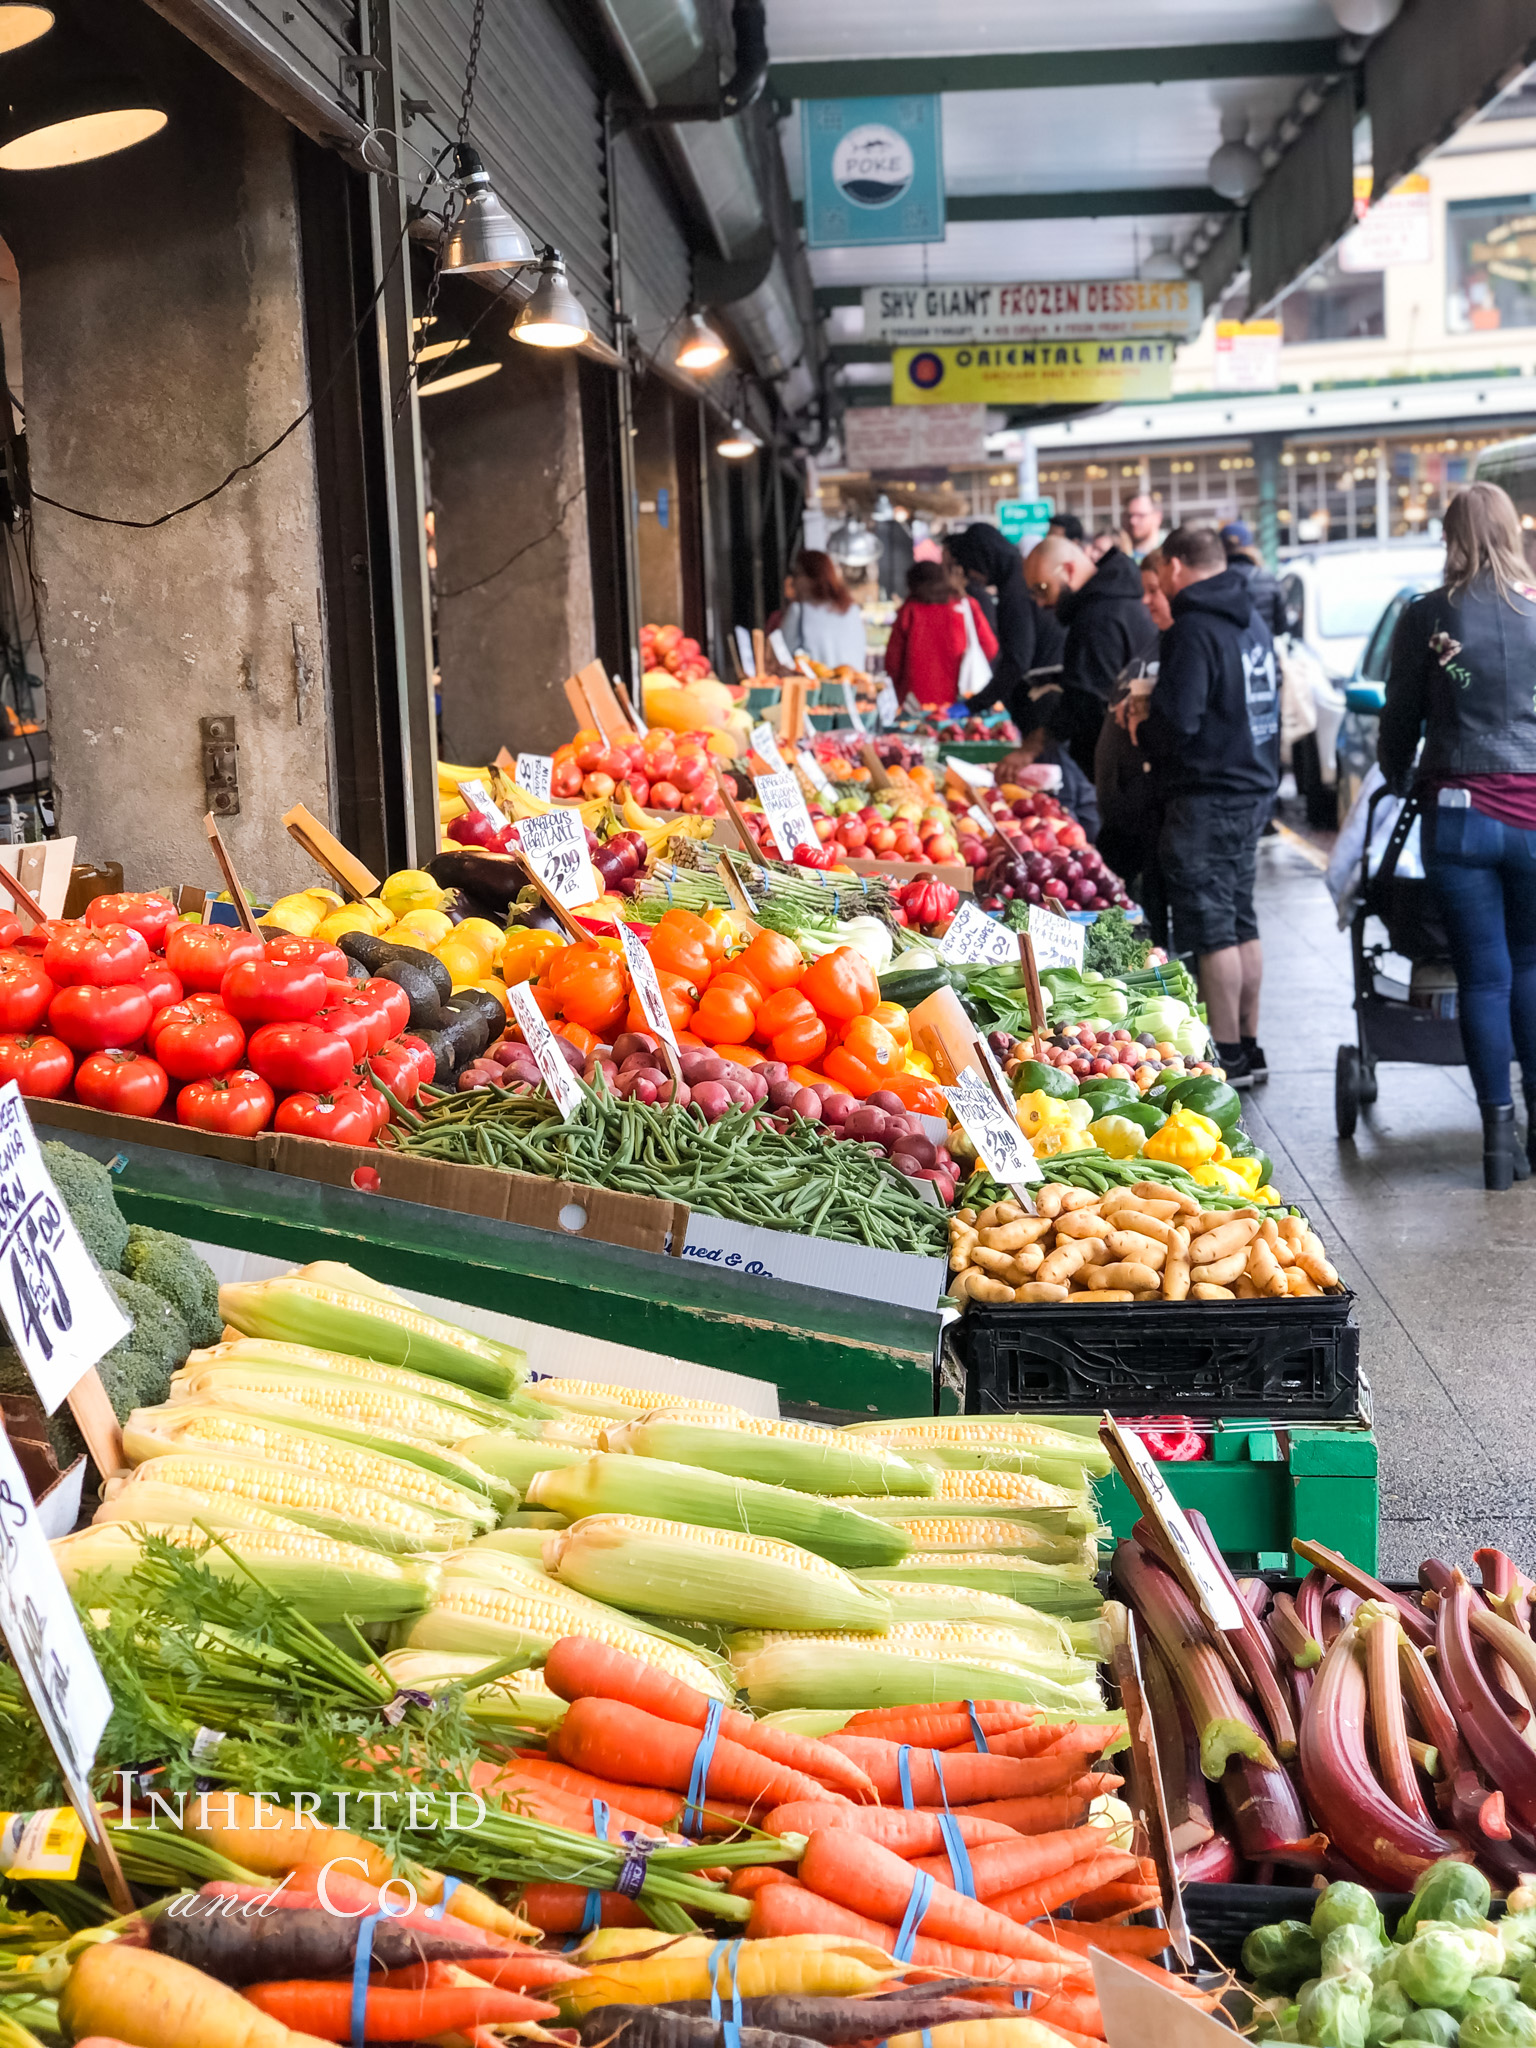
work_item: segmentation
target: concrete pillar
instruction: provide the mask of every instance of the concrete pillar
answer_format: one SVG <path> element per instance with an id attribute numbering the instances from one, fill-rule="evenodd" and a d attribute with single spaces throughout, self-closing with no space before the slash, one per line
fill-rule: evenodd
<path id="1" fill-rule="evenodd" d="M 506 337 L 507 319 L 491 315 L 482 322 L 475 337 L 501 359 L 504 368 L 493 377 L 423 401 L 421 414 L 436 532 L 438 645 L 444 757 L 454 762 L 483 763 L 501 747 L 547 752 L 572 737 L 573 720 L 561 683 L 594 656 L 595 635 L 577 363 L 568 353 L 532 348 Z"/>
<path id="2" fill-rule="evenodd" d="M 274 441 L 303 411 L 310 395 L 301 307 L 291 134 L 285 122 L 171 29 L 144 13 L 147 69 L 171 114 L 163 134 L 130 151 L 71 169 L 0 177 L 0 229 L 17 259 L 31 473 L 36 490 L 69 506 L 126 520 L 149 520 L 203 494 Z M 240 810 L 222 829 L 246 886 L 265 895 L 319 878 L 280 826 L 281 812 L 300 801 L 325 819 L 332 809 L 315 467 L 307 422 L 273 454 L 206 504 L 149 531 L 89 521 L 38 502 L 35 533 L 60 831 L 79 836 L 78 858 L 121 858 L 129 886 L 217 880 L 202 825 L 205 803 L 199 716 L 234 715 L 239 743 Z"/>
<path id="3" fill-rule="evenodd" d="M 1284 436 L 1278 433 L 1265 433 L 1253 436 L 1250 446 L 1255 464 L 1258 498 L 1256 543 L 1263 559 L 1272 571 L 1277 564 L 1280 533 L 1278 513 L 1280 458 Z"/>

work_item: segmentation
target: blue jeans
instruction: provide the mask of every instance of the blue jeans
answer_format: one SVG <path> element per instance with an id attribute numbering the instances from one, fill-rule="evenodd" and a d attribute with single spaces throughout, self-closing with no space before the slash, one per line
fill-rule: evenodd
<path id="1" fill-rule="evenodd" d="M 1460 1023 L 1467 1060 L 1479 1105 L 1492 1106 L 1510 1102 L 1510 1058 L 1518 1056 L 1527 1095 L 1536 1095 L 1536 832 L 1505 824 L 1472 808 L 1437 805 L 1432 798 L 1426 803 L 1426 872 L 1443 906 L 1452 961 L 1458 978 Z"/>

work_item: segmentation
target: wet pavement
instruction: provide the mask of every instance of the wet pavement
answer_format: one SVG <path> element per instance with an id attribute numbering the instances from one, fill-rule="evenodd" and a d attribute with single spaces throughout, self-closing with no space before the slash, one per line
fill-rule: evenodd
<path id="1" fill-rule="evenodd" d="M 1266 958 L 1261 1035 L 1271 1078 L 1248 1095 L 1245 1117 L 1253 1138 L 1275 1159 L 1274 1183 L 1306 1208 L 1359 1301 L 1363 1367 L 1371 1382 L 1381 1461 L 1382 1571 L 1389 1577 L 1411 1577 L 1427 1555 L 1465 1563 L 1480 1544 L 1507 1548 L 1528 1571 L 1536 1561 L 1536 1290 L 1530 1267 L 1536 1236 L 1536 1179 L 1496 1196 L 1481 1188 L 1481 1125 L 1466 1069 L 1384 1064 L 1378 1067 L 1379 1096 L 1347 1143 L 1335 1135 L 1334 1075 L 1337 1046 L 1355 1039 L 1348 934 L 1340 931 L 1315 850 L 1283 835 L 1261 844 L 1259 913 Z"/>

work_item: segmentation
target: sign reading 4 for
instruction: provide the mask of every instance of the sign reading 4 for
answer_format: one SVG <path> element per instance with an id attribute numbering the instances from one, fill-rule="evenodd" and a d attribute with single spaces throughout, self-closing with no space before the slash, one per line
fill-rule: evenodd
<path id="1" fill-rule="evenodd" d="M 805 171 L 805 230 L 810 248 L 943 241 L 946 230 L 940 104 L 937 94 L 802 101 L 802 142 Z"/>

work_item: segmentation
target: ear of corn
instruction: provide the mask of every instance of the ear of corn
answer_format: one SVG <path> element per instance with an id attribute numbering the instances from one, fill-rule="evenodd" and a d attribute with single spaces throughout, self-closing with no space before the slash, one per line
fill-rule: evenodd
<path id="1" fill-rule="evenodd" d="M 314 1280 L 283 1278 L 259 1283 L 227 1284 L 220 1289 L 220 1309 L 226 1323 L 247 1336 L 314 1345 L 441 1378 L 495 1399 L 506 1399 L 528 1374 L 524 1353 L 392 1301 L 350 1292 Z"/>
<path id="2" fill-rule="evenodd" d="M 792 1544 L 758 1536 L 633 1515 L 605 1514 L 588 1517 L 551 1537 L 544 1554 L 547 1567 L 563 1581 L 618 1607 L 646 1612 L 680 1611 L 695 1619 L 749 1627 L 832 1627 L 880 1634 L 889 1623 L 885 1601 L 828 1561 Z"/>
<path id="3" fill-rule="evenodd" d="M 429 1453 L 436 1462 L 435 1447 L 396 1446 L 391 1454 L 367 1448 L 355 1435 L 246 1414 L 194 1401 L 134 1411 L 124 1428 L 125 1452 L 132 1464 L 171 1451 L 205 1448 L 271 1463 L 296 1465 L 319 1475 L 395 1497 L 474 1531 L 494 1527 L 500 1516 L 486 1493 L 443 1477 L 419 1461 Z"/>
<path id="4" fill-rule="evenodd" d="M 641 1388 L 576 1379 L 550 1378 L 536 1381 L 533 1390 L 540 1401 L 560 1411 L 622 1421 L 659 1411 L 737 1417 L 746 1413 L 730 1404 L 670 1394 L 663 1396 Z"/>
<path id="5" fill-rule="evenodd" d="M 236 1337 L 211 1347 L 192 1351 L 171 1382 L 172 1398 L 180 1397 L 179 1390 L 196 1391 L 197 1376 L 206 1370 L 235 1368 L 271 1372 L 351 1386 L 362 1383 L 416 1398 L 464 1418 L 455 1434 L 460 1437 L 476 1429 L 515 1428 L 526 1397 L 518 1393 L 506 1401 L 484 1397 L 444 1379 L 368 1359 L 300 1344 L 249 1337 Z M 531 1419 L 522 1426 L 534 1431 L 543 1425 Z"/>
<path id="6" fill-rule="evenodd" d="M 592 1455 L 589 1451 L 573 1445 L 535 1440 L 511 1432 L 499 1431 L 462 1438 L 455 1447 L 460 1455 L 487 1473 L 494 1475 L 524 1494 L 536 1476 L 548 1471 L 575 1464 Z"/>
<path id="7" fill-rule="evenodd" d="M 137 1465 L 122 1492 L 127 1493 L 140 1483 L 170 1485 L 249 1501 L 331 1537 L 388 1552 L 447 1550 L 464 1542 L 475 1534 L 472 1524 L 433 1512 L 394 1496 L 297 1463 L 282 1463 L 204 1445 L 168 1450 Z"/>
<path id="8" fill-rule="evenodd" d="M 794 1709 L 860 1710 L 883 1706 L 932 1704 L 966 1698 L 1014 1700 L 1066 1715 L 1103 1715 L 1103 1703 L 1094 1677 L 1064 1685 L 1031 1669 L 1024 1661 L 995 1657 L 926 1655 L 913 1643 L 891 1650 L 882 1639 L 860 1643 L 851 1639 L 832 1645 L 812 1639 L 797 1642 L 779 1641 L 735 1660 L 736 1679 L 756 1713 Z"/>
<path id="9" fill-rule="evenodd" d="M 755 1417 L 711 1419 L 673 1414 L 652 1415 L 605 1431 L 603 1449 L 701 1468 L 743 1479 L 789 1487 L 808 1494 L 855 1496 L 926 1496 L 936 1491 L 934 1475 L 898 1456 L 860 1446 L 838 1432 L 800 1423 L 771 1421 Z"/>
<path id="10" fill-rule="evenodd" d="M 703 1659 L 637 1627 L 621 1614 L 602 1619 L 593 1611 L 597 1603 L 583 1602 L 579 1607 L 557 1593 L 548 1597 L 535 1588 L 512 1588 L 470 1578 L 445 1579 L 430 1609 L 418 1616 L 396 1644 L 399 1648 L 477 1655 L 487 1661 L 516 1656 L 531 1664 L 544 1658 L 555 1641 L 578 1630 L 653 1665 L 714 1698 L 729 1701 L 730 1688 Z"/>
<path id="11" fill-rule="evenodd" d="M 857 1574 L 862 1580 L 961 1586 L 1003 1595 L 1037 1611 L 1069 1620 L 1091 1620 L 1100 1614 L 1103 1602 L 1093 1579 L 1093 1567 L 1085 1563 L 1056 1565 L 984 1552 L 930 1553 L 917 1552 L 904 1559 L 900 1565 L 877 1572 Z"/>
<path id="12" fill-rule="evenodd" d="M 615 1454 L 598 1454 L 566 1467 L 537 1474 L 527 1483 L 527 1502 L 566 1514 L 574 1521 L 588 1515 L 650 1515 L 664 1503 L 667 1520 L 780 1539 L 847 1567 L 872 1566 L 901 1558 L 910 1546 L 899 1529 L 841 1505 L 785 1488 L 688 1466 Z"/>
<path id="13" fill-rule="evenodd" d="M 128 1525 L 113 1523 L 91 1527 L 59 1540 L 51 1547 L 72 1594 L 81 1588 L 89 1599 L 112 1598 L 141 1561 L 145 1528 L 171 1541 L 199 1547 L 201 1563 L 219 1576 L 247 1580 L 249 1572 L 315 1622 L 334 1623 L 346 1614 L 363 1625 L 402 1621 L 425 1611 L 436 1588 L 436 1567 L 418 1559 L 397 1559 L 304 1530 L 246 1528 L 225 1531 L 215 1545 L 202 1532 L 182 1525 Z"/>

